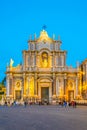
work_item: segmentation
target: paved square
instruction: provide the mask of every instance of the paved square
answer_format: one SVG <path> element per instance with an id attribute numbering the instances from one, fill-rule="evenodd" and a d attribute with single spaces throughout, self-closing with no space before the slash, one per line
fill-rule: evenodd
<path id="1" fill-rule="evenodd" d="M 0 130 L 87 130 L 87 107 L 80 107 L 80 106 L 76 108 L 71 108 L 73 107 L 67 108 L 63 108 L 56 106 L 50 106 L 52 105 L 44 106 L 33 105 L 31 106 L 27 106 L 26 108 L 23 106 L 8 107 L 4 107 L 0 106 Z"/>

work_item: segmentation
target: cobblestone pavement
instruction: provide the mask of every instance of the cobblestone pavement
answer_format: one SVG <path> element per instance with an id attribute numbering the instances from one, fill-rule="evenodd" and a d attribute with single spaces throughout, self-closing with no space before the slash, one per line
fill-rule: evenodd
<path id="1" fill-rule="evenodd" d="M 27 106 L 26 108 L 23 106 L 8 107 L 4 107 L 0 106 L 0 130 L 87 130 L 87 106 L 84 107 L 80 106 L 76 108 L 71 108 L 73 107 L 68 108 L 64 108 L 56 106 L 52 106 L 48 105 L 49 106 L 43 106 L 34 105 L 30 106 Z"/>

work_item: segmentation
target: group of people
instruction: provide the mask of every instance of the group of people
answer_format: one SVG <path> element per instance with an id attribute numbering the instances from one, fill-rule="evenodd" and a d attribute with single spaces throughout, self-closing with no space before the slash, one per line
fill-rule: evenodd
<path id="1" fill-rule="evenodd" d="M 4 106 L 11 106 L 24 105 L 26 107 L 28 105 L 36 104 L 41 105 L 49 105 L 51 103 L 47 102 L 43 103 L 44 102 L 38 101 L 38 103 L 29 102 L 25 100 L 26 101 L 20 102 L 18 102 L 14 100 L 13 102 L 9 101 L 5 101 L 4 104 Z M 76 101 L 68 101 L 62 100 L 64 101 L 59 101 L 58 104 L 58 106 L 65 107 L 70 106 L 68 107 L 73 106 L 71 107 L 76 108 L 77 104 Z"/>
<path id="2" fill-rule="evenodd" d="M 76 108 L 77 103 L 75 102 L 77 101 L 67 101 L 63 100 L 65 101 L 61 101 L 59 102 L 59 106 L 60 106 L 64 107 L 63 106 L 65 107 L 70 106 L 68 107 L 73 106 L 71 107 Z"/>

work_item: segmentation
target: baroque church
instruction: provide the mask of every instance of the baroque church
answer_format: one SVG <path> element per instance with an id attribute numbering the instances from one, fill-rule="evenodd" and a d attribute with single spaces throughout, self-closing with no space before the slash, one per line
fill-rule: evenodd
<path id="1" fill-rule="evenodd" d="M 28 42 L 28 49 L 22 51 L 23 57 L 23 64 L 13 67 L 13 61 L 11 58 L 9 66 L 7 66 L 6 73 L 6 80 L 7 86 L 6 84 L 7 90 L 7 97 L 8 99 L 17 100 L 24 100 L 26 99 L 32 101 L 36 101 L 41 100 L 39 101 L 46 100 L 50 102 L 51 102 L 54 100 L 72 100 L 83 97 L 82 96 L 82 90 L 81 86 L 82 82 L 81 72 L 79 68 L 79 67 L 74 68 L 66 65 L 66 61 L 67 51 L 61 49 L 61 46 L 62 42 L 59 37 L 58 41 L 57 39 L 56 41 L 54 35 L 53 38 L 50 38 L 46 30 L 42 30 L 40 33 L 40 35 L 37 39 L 35 34 L 33 40 L 31 36 Z"/>

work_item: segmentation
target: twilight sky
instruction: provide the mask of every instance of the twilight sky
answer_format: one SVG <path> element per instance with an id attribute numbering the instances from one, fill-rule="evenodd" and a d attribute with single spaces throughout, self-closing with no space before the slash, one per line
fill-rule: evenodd
<path id="1" fill-rule="evenodd" d="M 56 36 L 56 40 L 58 37 L 58 35 L 60 35 L 62 42 L 62 46 L 60 47 L 64 50 L 67 50 L 67 65 L 71 65 L 76 68 L 76 62 L 78 61 L 81 63 L 86 57 L 87 59 L 87 0 L 37 0 L 0 0 L 0 81 L 2 80 L 5 75 L 6 67 L 7 63 L 9 64 L 10 59 L 11 57 L 14 61 L 14 66 L 22 62 L 22 50 L 28 49 L 28 45 L 27 41 L 28 41 L 30 35 L 32 34 L 32 38 L 35 32 L 37 36 L 38 37 L 44 23 L 47 27 L 47 32 L 51 38 L 54 33 Z"/>

